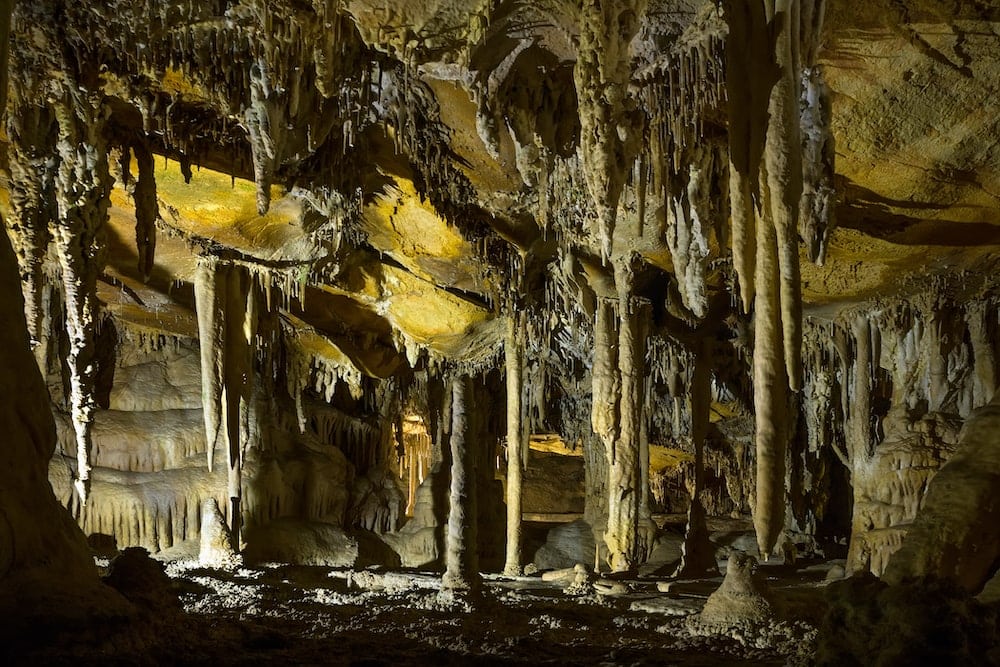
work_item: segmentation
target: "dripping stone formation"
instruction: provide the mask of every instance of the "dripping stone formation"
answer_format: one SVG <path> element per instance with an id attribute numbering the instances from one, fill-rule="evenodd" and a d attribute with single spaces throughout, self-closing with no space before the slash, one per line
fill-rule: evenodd
<path id="1" fill-rule="evenodd" d="M 0 659 L 63 664 L 197 664 L 499 661 L 598 664 L 1000 664 L 1000 40 L 1000 3 L 989 0 L 261 0 L 0 0 L 0 208 L 6 233 L 0 237 L 0 389 Z"/>

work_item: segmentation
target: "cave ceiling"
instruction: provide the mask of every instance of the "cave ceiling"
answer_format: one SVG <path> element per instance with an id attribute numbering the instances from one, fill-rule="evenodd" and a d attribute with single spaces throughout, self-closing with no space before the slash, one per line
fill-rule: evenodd
<path id="1" fill-rule="evenodd" d="M 724 76 L 727 25 L 714 1 L 656 0 L 640 3 L 617 47 L 623 50 L 625 103 L 581 99 L 580 54 L 591 40 L 608 40 L 580 3 L 563 1 L 285 0 L 54 3 L 49 0 L 17 14 L 7 141 L 55 145 L 51 107 L 88 105 L 110 154 L 111 190 L 97 295 L 122 327 L 155 335 L 197 336 L 194 285 L 199 255 L 221 256 L 251 266 L 283 308 L 284 326 L 301 333 L 306 346 L 376 378 L 442 359 L 477 365 L 494 362 L 502 332 L 497 317 L 515 307 L 542 313 L 538 321 L 593 317 L 595 299 L 615 292 L 613 258 L 628 257 L 638 293 L 654 302 L 656 325 L 694 333 L 706 319 L 729 317 L 734 281 L 722 179 L 710 179 L 700 268 L 679 262 L 664 229 L 670 203 L 654 185 L 654 133 L 666 132 L 676 161 L 719 172 L 730 124 Z M 942 273 L 984 274 L 1000 242 L 1000 49 L 1000 10 L 991 2 L 829 1 L 817 59 L 830 90 L 835 151 L 835 225 L 825 239 L 823 265 L 810 261 L 809 242 L 799 243 L 804 311 L 818 315 L 922 285 Z M 136 240 L 136 222 L 153 203 L 156 253 Z M 706 305 L 691 304 L 680 286 L 694 269 L 706 288 Z M 626 152 L 637 127 L 636 159 L 616 162 L 592 158 L 610 145 Z M 612 77 L 610 63 L 600 61 L 599 76 Z"/>

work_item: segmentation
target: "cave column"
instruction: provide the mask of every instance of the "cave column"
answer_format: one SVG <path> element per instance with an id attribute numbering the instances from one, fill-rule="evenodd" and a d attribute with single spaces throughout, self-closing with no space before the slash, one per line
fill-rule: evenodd
<path id="1" fill-rule="evenodd" d="M 701 496 L 704 486 L 704 451 L 709 427 L 712 395 L 711 380 L 712 338 L 704 333 L 694 357 L 694 368 L 690 394 L 691 418 L 691 434 L 695 450 L 694 487 L 688 513 L 688 519 L 681 561 L 675 574 L 679 577 L 699 577 L 719 574 L 713 546 L 709 537 L 706 512 L 702 503 Z"/>
<path id="2" fill-rule="evenodd" d="M 996 364 L 996 353 L 991 338 L 991 317 L 995 322 L 996 316 L 996 306 L 986 301 L 977 301 L 971 305 L 968 314 L 968 327 L 973 353 L 974 373 L 973 396 L 973 407 L 977 408 L 989 403 L 997 389 Z"/>
<path id="3" fill-rule="evenodd" d="M 874 445 L 871 424 L 871 396 L 873 377 L 872 327 L 867 315 L 863 313 L 856 315 L 851 325 L 851 332 L 855 345 L 853 382 L 849 389 L 849 399 L 845 431 L 847 449 L 851 470 L 851 480 L 853 492 L 852 527 L 846 571 L 851 574 L 868 570 L 870 566 L 870 551 L 867 545 L 866 534 L 869 528 L 865 500 L 870 482 L 869 463 L 874 453 Z"/>
<path id="4" fill-rule="evenodd" d="M 504 573 L 512 577 L 521 574 L 522 546 L 522 479 L 528 440 L 525 425 L 522 395 L 524 355 L 524 320 L 522 314 L 512 312 L 507 321 L 505 352 L 507 407 L 507 485 L 506 490 L 507 508 L 507 534 Z"/>
<path id="5" fill-rule="evenodd" d="M 76 490 L 85 503 L 90 484 L 92 438 L 91 431 L 95 410 L 96 358 L 95 331 L 98 315 L 97 278 L 101 270 L 101 236 L 108 213 L 111 184 L 104 133 L 105 110 L 100 100 L 89 100 L 71 96 L 67 91 L 66 98 L 57 102 L 55 108 L 59 128 L 57 148 L 61 160 L 55 176 L 54 190 L 58 216 L 52 229 L 62 278 L 69 345 L 68 364 L 70 372 L 72 418 L 76 435 L 77 467 Z"/>
<path id="6" fill-rule="evenodd" d="M 475 458 L 470 440 L 470 421 L 469 416 L 470 378 L 458 372 L 452 380 L 451 423 L 450 445 L 451 457 L 451 473 L 449 514 L 445 550 L 445 560 L 446 570 L 442 579 L 442 590 L 453 593 L 472 592 L 478 590 L 481 582 L 478 567 L 476 493 L 475 484 Z"/>
<path id="7" fill-rule="evenodd" d="M 591 444 L 592 459 L 597 463 L 588 467 L 592 489 L 603 493 L 603 498 L 590 504 L 596 512 L 595 519 L 600 520 L 591 525 L 594 529 L 602 528 L 605 534 L 610 526 L 609 502 L 613 495 L 610 483 L 610 466 L 619 430 L 619 410 L 620 378 L 618 366 L 617 305 L 613 298 L 599 295 L 596 304 L 594 332 L 594 350 L 591 375 L 592 387 L 591 425 L 595 436 Z M 595 538 L 604 536 L 595 533 Z"/>
<path id="8" fill-rule="evenodd" d="M 609 514 L 605 541 L 609 550 L 610 564 L 612 571 L 625 571 L 633 569 L 643 562 L 651 547 L 653 534 L 648 507 L 642 507 L 643 494 L 639 486 L 644 477 L 640 469 L 648 466 L 648 451 L 641 446 L 645 345 L 645 332 L 644 321 L 648 314 L 648 306 L 634 296 L 634 270 L 628 258 L 615 263 L 615 277 L 618 294 L 619 335 L 618 340 L 618 410 L 619 426 L 617 438 L 605 438 L 609 465 Z M 646 460 L 641 460 L 645 450 Z"/>
<path id="9" fill-rule="evenodd" d="M 239 550 L 241 524 L 242 466 L 246 451 L 256 440 L 258 427 L 256 411 L 252 403 L 255 349 L 258 319 L 258 294 L 247 269 L 230 261 L 210 256 L 199 257 L 195 283 L 195 291 L 201 352 L 202 394 L 208 468 L 213 469 L 215 448 L 221 444 L 227 456 L 227 494 L 230 499 L 229 516 L 234 549 Z"/>

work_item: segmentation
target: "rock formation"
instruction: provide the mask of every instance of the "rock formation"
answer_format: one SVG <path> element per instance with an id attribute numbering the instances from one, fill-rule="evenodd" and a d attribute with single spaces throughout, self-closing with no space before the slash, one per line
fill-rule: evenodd
<path id="1" fill-rule="evenodd" d="M 706 608 L 708 616 L 752 555 L 766 568 L 795 568 L 802 559 L 846 557 L 846 574 L 883 576 L 893 587 L 940 578 L 977 593 L 998 567 L 994 439 L 1000 330 L 997 11 L 989 2 L 804 0 L 440 1 L 342 0 L 111 0 L 100 3 L 42 0 L 1 5 L 9 13 L 10 91 L 0 145 L 4 329 L 6 453 L 0 456 L 0 578 L 47 577 L 97 584 L 83 537 L 219 568 L 284 561 L 333 567 L 382 566 L 433 569 L 438 589 L 486 602 L 494 570 L 517 582 L 538 569 L 572 570 L 580 600 L 631 594 L 646 575 L 710 579 L 728 555 L 730 577 Z"/>

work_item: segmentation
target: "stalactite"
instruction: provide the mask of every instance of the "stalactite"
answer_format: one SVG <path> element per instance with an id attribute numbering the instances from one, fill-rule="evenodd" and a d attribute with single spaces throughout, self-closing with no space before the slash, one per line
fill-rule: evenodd
<path id="1" fill-rule="evenodd" d="M 195 282 L 196 309 L 198 321 L 201 362 L 203 415 L 205 423 L 207 463 L 209 472 L 213 470 L 214 454 L 219 438 L 223 415 L 226 324 L 225 326 L 225 285 L 218 258 L 207 255 L 199 257 Z"/>
<path id="2" fill-rule="evenodd" d="M 226 339 L 224 357 L 223 426 L 227 436 L 228 491 L 232 506 L 231 525 L 235 548 L 239 549 L 240 521 L 240 503 L 242 496 L 242 472 L 244 456 L 256 425 L 253 421 L 252 400 L 254 372 L 253 366 L 257 319 L 257 311 L 254 284 L 245 268 L 230 264 L 226 268 L 226 297 L 224 317 Z"/>
<path id="3" fill-rule="evenodd" d="M 66 311 L 66 325 L 70 345 L 69 358 L 72 415 L 77 435 L 77 490 L 84 503 L 89 490 L 91 439 L 90 433 L 96 404 L 94 395 L 96 375 L 95 334 L 98 306 L 96 291 L 97 277 L 101 269 L 101 235 L 107 216 L 111 184 L 104 133 L 105 110 L 100 102 L 78 96 L 58 101 L 55 108 L 59 128 L 57 147 L 60 161 L 55 180 L 55 194 L 58 216 L 53 232 L 62 278 Z"/>
<path id="4" fill-rule="evenodd" d="M 802 311 L 798 243 L 798 219 L 799 205 L 802 195 L 802 168 L 798 110 L 798 43 L 793 38 L 793 8 L 797 8 L 798 0 L 776 0 L 772 30 L 775 35 L 774 54 L 779 76 L 770 92 L 769 105 L 769 122 L 766 134 L 763 166 L 766 174 L 771 220 L 777 236 L 780 285 L 781 325 L 783 330 L 784 360 L 790 388 L 795 392 L 801 389 L 801 365 Z"/>
<path id="5" fill-rule="evenodd" d="M 779 286 L 778 282 L 779 266 L 777 240 L 775 230 L 767 221 L 761 221 L 757 226 L 756 288 L 754 326 L 753 383 L 754 392 L 756 461 L 756 499 L 753 516 L 761 558 L 768 558 L 784 526 L 785 504 L 785 462 L 789 423 L 786 368 L 782 338 Z"/>
<path id="6" fill-rule="evenodd" d="M 803 54 L 810 60 L 816 57 L 823 7 L 810 5 L 802 16 L 799 0 L 765 0 L 749 2 L 728 1 L 724 5 L 729 26 L 727 84 L 730 95 L 730 195 L 732 204 L 734 265 L 739 279 L 743 307 L 748 313 L 752 298 L 755 324 L 754 377 L 758 461 L 757 500 L 754 517 L 762 556 L 770 552 L 780 534 L 784 501 L 784 458 L 790 428 L 788 391 L 798 392 L 802 386 L 802 307 L 798 245 L 799 215 L 803 200 L 803 172 L 800 107 L 802 76 Z M 754 260 L 749 257 L 752 248 L 747 231 L 756 226 Z M 749 287 L 751 266 L 753 270 L 753 289 Z"/>
<path id="7" fill-rule="evenodd" d="M 504 573 L 512 576 L 521 574 L 522 526 L 522 475 L 527 453 L 528 431 L 526 427 L 522 402 L 524 354 L 524 316 L 519 313 L 511 313 L 508 317 L 505 344 L 505 359 L 507 402 L 506 410 L 507 418 L 507 534 Z"/>
<path id="8" fill-rule="evenodd" d="M 136 241 L 138 253 L 138 269 L 144 280 L 148 281 L 154 265 L 156 241 L 156 221 L 159 215 L 154 169 L 154 158 L 148 147 L 141 141 L 135 144 L 132 149 L 138 164 L 138 175 L 133 192 L 136 215 Z"/>
<path id="9" fill-rule="evenodd" d="M 754 57 L 766 51 L 766 26 L 762 3 L 728 0 L 725 4 L 729 34 L 727 42 L 727 90 L 729 105 L 730 185 L 733 255 L 734 268 L 738 277 L 741 300 L 744 312 L 749 313 L 755 294 L 757 221 L 753 200 L 759 196 L 757 180 L 763 152 L 766 124 L 766 96 L 761 97 L 757 80 L 762 74 Z"/>
<path id="10" fill-rule="evenodd" d="M 201 353 L 203 411 L 206 431 L 206 447 L 209 469 L 213 469 L 214 449 L 221 444 L 227 456 L 227 488 L 230 500 L 229 513 L 234 542 L 239 542 L 242 489 L 242 470 L 244 457 L 257 435 L 257 417 L 252 402 L 253 390 L 255 349 L 258 333 L 259 298 L 255 280 L 244 266 L 209 256 L 199 258 L 195 284 L 195 291 Z"/>
<path id="11" fill-rule="evenodd" d="M 640 137 L 630 106 L 628 85 L 631 78 L 629 45 L 639 26 L 639 20 L 646 8 L 646 0 L 631 0 L 619 3 L 603 3 L 598 0 L 585 0 L 581 12 L 579 49 L 574 74 L 580 110 L 581 134 L 580 148 L 586 180 L 598 214 L 600 247 L 605 260 L 611 256 L 617 208 L 625 183 L 625 179 L 638 152 Z"/>
<path id="12" fill-rule="evenodd" d="M 922 339 L 922 343 L 925 347 L 925 357 L 927 361 L 926 375 L 928 411 L 939 412 L 943 410 L 949 393 L 946 345 L 944 329 L 945 324 L 942 320 L 943 314 L 931 311 Z"/>
<path id="13" fill-rule="evenodd" d="M 274 135 L 280 132 L 281 120 L 277 115 L 276 105 L 270 98 L 272 84 L 270 80 L 271 73 L 266 62 L 258 62 L 251 67 L 251 102 L 245 113 L 245 123 L 250 141 L 257 194 L 257 212 L 263 216 L 270 208 L 271 190 L 277 159 L 277 145 L 281 137 Z"/>
<path id="14" fill-rule="evenodd" d="M 48 354 L 49 324 L 51 317 L 46 308 L 48 283 L 44 265 L 51 237 L 48 224 L 55 216 L 55 203 L 53 199 L 53 187 L 55 164 L 51 157 L 55 150 L 52 141 L 53 120 L 49 109 L 37 106 L 9 110 L 7 118 L 7 133 L 11 143 L 8 152 L 8 166 L 10 173 L 10 214 L 8 221 L 11 240 L 17 256 L 21 277 L 29 339 L 40 368 L 45 374 Z"/>
<path id="15" fill-rule="evenodd" d="M 973 351 L 974 369 L 973 402 L 974 407 L 981 407 L 990 401 L 997 390 L 996 351 L 992 342 L 997 331 L 997 305 L 989 301 L 981 301 L 970 305 L 967 315 L 970 338 Z"/>
<path id="16" fill-rule="evenodd" d="M 834 185 L 835 163 L 835 143 L 831 127 L 832 109 L 831 96 L 821 65 L 816 64 L 825 11 L 825 0 L 814 2 L 800 2 L 801 79 L 800 108 L 800 124 L 802 136 L 803 195 L 800 203 L 799 222 L 800 233 L 808 248 L 810 260 L 820 265 L 824 263 L 828 239 L 835 225 L 836 192 Z"/>
<path id="17" fill-rule="evenodd" d="M 698 318 L 704 317 L 707 310 L 707 294 L 706 275 L 709 253 L 708 235 L 711 228 L 711 200 L 712 150 L 700 145 L 687 154 L 688 167 L 684 179 L 675 179 L 666 209 L 667 217 L 666 236 L 682 301 L 685 307 Z"/>

